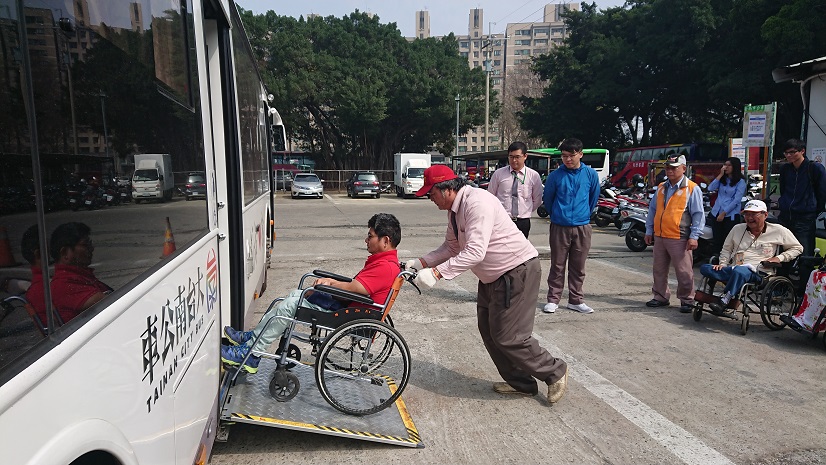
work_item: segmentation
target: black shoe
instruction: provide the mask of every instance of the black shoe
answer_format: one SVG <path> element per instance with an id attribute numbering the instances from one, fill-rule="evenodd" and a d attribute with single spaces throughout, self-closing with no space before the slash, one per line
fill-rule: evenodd
<path id="1" fill-rule="evenodd" d="M 712 314 L 720 316 L 729 316 L 733 315 L 735 310 L 727 308 L 726 304 L 720 303 L 713 303 L 709 305 Z"/>
<path id="2" fill-rule="evenodd" d="M 680 309 L 679 308 L 680 313 L 691 313 L 693 309 L 693 304 L 681 304 Z"/>
<path id="3" fill-rule="evenodd" d="M 662 301 L 655 299 L 651 299 L 650 301 L 646 302 L 646 306 L 649 307 L 665 307 L 671 305 L 669 304 L 671 303 Z"/>

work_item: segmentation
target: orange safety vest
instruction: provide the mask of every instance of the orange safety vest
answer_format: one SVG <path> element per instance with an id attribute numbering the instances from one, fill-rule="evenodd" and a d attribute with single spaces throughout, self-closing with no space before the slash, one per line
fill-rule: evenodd
<path id="1" fill-rule="evenodd" d="M 672 239 L 688 239 L 690 232 L 690 228 L 692 220 L 691 215 L 687 208 L 688 204 L 688 200 L 694 189 L 698 185 L 684 176 L 683 181 L 676 191 L 669 199 L 667 205 L 664 204 L 666 185 L 669 181 L 665 181 L 659 185 L 656 200 L 656 209 L 654 221 L 654 232 L 655 236 Z"/>

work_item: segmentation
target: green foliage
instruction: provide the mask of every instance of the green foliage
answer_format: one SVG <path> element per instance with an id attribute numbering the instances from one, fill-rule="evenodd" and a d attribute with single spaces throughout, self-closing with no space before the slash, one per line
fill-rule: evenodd
<path id="1" fill-rule="evenodd" d="M 395 24 L 381 24 L 379 19 L 357 11 L 343 18 L 329 17 L 306 20 L 277 15 L 272 11 L 259 15 L 242 10 L 241 15 L 267 86 L 275 98 L 274 104 L 285 120 L 289 137 L 307 143 L 303 149 L 320 154 L 323 168 L 351 169 L 356 168 L 389 169 L 392 164 L 392 154 L 399 151 L 423 151 L 433 147 L 448 154 L 454 148 L 455 112 L 455 94 L 462 95 L 461 126 L 463 132 L 481 123 L 484 117 L 484 74 L 480 69 L 471 70 L 458 52 L 458 46 L 454 37 L 408 41 L 402 37 Z M 496 117 L 499 108 L 495 106 L 491 114 Z"/>
<path id="2" fill-rule="evenodd" d="M 799 130 L 799 98 L 795 89 L 775 84 L 770 76 L 773 68 L 826 55 L 826 38 L 822 26 L 826 17 L 826 0 L 795 0 L 783 2 L 772 0 L 632 0 L 623 7 L 598 11 L 595 4 L 582 3 L 582 12 L 572 11 L 566 17 L 569 33 L 563 46 L 536 60 L 534 70 L 549 84 L 541 98 L 523 100 L 526 106 L 521 118 L 523 128 L 553 144 L 566 137 L 578 136 L 589 145 L 613 147 L 697 140 L 721 141 L 740 134 L 743 106 L 749 103 L 781 102 L 777 139 L 794 136 Z"/>

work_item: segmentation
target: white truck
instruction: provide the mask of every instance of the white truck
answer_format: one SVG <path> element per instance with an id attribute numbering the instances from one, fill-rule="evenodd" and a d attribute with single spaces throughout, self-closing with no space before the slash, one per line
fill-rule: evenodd
<path id="1" fill-rule="evenodd" d="M 396 153 L 394 156 L 394 181 L 397 196 L 402 197 L 412 196 L 418 190 L 423 186 L 424 177 L 423 176 L 424 170 L 431 166 L 431 155 L 426 153 Z"/>
<path id="2" fill-rule="evenodd" d="M 134 202 L 139 204 L 141 200 L 158 200 L 162 202 L 172 199 L 174 187 L 174 177 L 172 171 L 171 154 L 134 154 L 135 162 L 135 170 L 132 177 L 132 194 Z"/>

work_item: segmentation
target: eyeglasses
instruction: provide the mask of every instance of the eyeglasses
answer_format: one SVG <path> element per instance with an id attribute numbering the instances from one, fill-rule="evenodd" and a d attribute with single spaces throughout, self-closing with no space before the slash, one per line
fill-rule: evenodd
<path id="1" fill-rule="evenodd" d="M 799 152 L 799 150 L 795 149 L 791 149 L 783 152 L 785 156 L 786 155 L 791 155 L 795 154 Z"/>
<path id="2" fill-rule="evenodd" d="M 561 158 L 566 159 L 570 159 L 575 157 L 580 153 L 578 152 L 568 155 L 563 154 L 562 153 Z"/>

